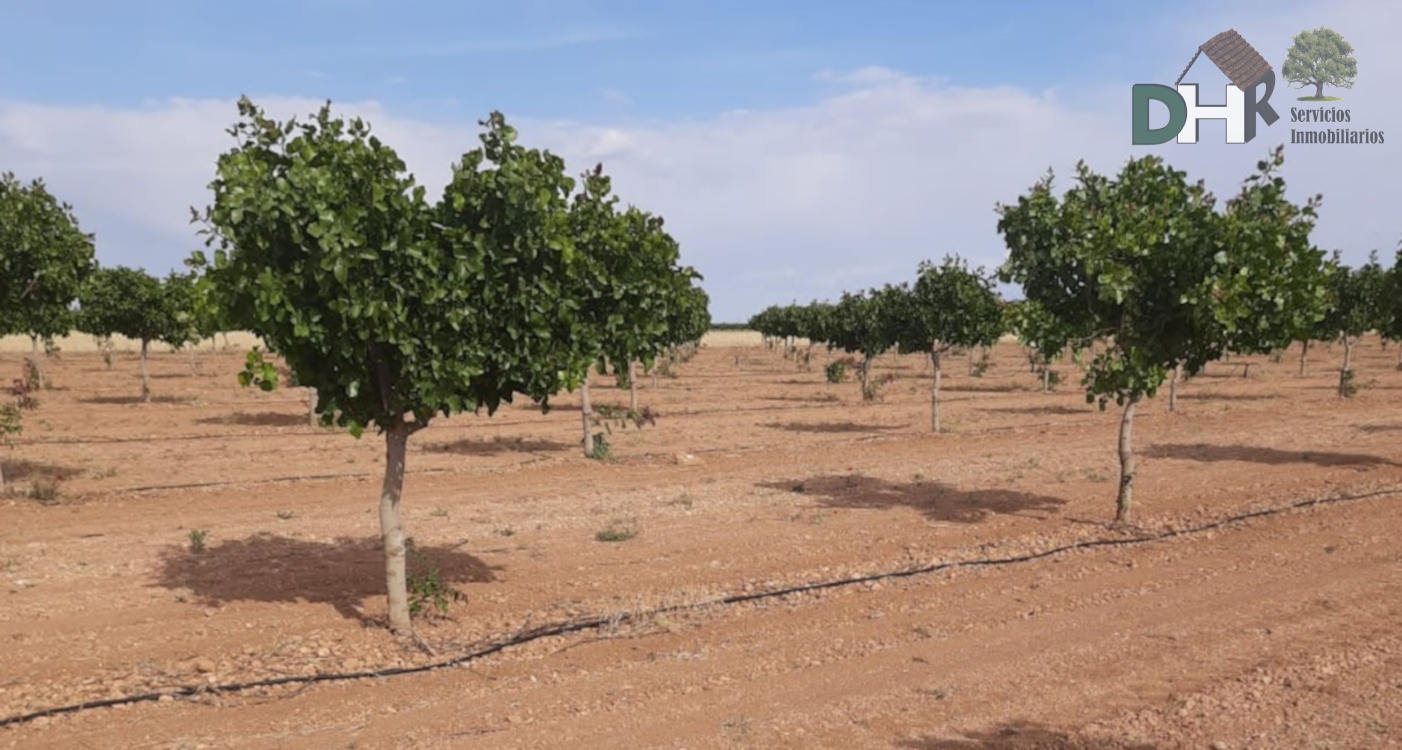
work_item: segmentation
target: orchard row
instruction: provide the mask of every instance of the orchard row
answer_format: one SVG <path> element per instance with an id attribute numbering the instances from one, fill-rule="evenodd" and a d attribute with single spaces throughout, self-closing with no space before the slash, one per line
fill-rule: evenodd
<path id="1" fill-rule="evenodd" d="M 1084 389 L 1088 403 L 1123 406 L 1119 443 L 1121 473 L 1115 518 L 1129 520 L 1135 466 L 1131 432 L 1136 403 L 1201 372 L 1207 363 L 1235 354 L 1267 354 L 1301 342 L 1301 375 L 1311 341 L 1342 341 L 1345 354 L 1338 387 L 1340 397 L 1353 395 L 1352 348 L 1362 334 L 1377 330 L 1385 340 L 1402 341 L 1402 249 L 1391 269 L 1382 268 L 1374 251 L 1365 265 L 1351 269 L 1310 241 L 1321 199 L 1318 195 L 1299 206 L 1285 197 L 1282 148 L 1277 148 L 1221 209 L 1204 186 L 1152 156 L 1130 161 L 1115 178 L 1098 175 L 1080 163 L 1075 184 L 1058 196 L 1050 174 L 1012 204 L 998 205 L 998 229 L 1009 250 L 1008 260 L 993 274 L 949 256 L 941 264 L 921 263 L 915 281 L 842 295 L 838 301 L 771 307 L 751 318 L 750 327 L 791 347 L 797 338 L 835 349 L 861 356 L 858 369 L 865 398 L 876 391 L 868 376 L 873 358 L 887 351 L 927 354 L 933 363 L 932 429 L 938 433 L 941 357 L 954 348 L 989 346 L 1007 333 L 1018 337 L 1049 388 L 1052 362 L 1068 356 L 1085 365 Z M 1020 285 L 1026 297 L 1004 302 L 995 291 L 998 281 Z"/>
<path id="2" fill-rule="evenodd" d="M 431 203 L 395 151 L 373 134 L 365 121 L 333 117 L 328 106 L 307 121 L 277 121 L 243 98 L 232 149 L 217 158 L 212 205 L 192 216 L 210 251 L 193 253 L 187 271 L 158 280 L 138 270 L 97 267 L 93 236 L 82 233 L 70 207 L 55 199 L 40 180 L 24 185 L 8 174 L 0 184 L 0 334 L 28 334 L 37 343 L 76 329 L 98 336 L 121 334 L 141 341 L 143 355 L 152 340 L 178 347 L 224 331 L 250 331 L 283 361 L 298 385 L 312 389 L 322 424 L 342 426 L 358 437 L 372 424 L 387 441 L 380 509 L 391 629 L 400 634 L 411 631 L 400 506 L 408 438 L 439 415 L 494 410 L 521 395 L 547 408 L 552 395 L 582 389 L 584 452 L 595 454 L 586 375 L 610 366 L 621 380 L 695 345 L 709 328 L 708 298 L 658 215 L 620 204 L 600 166 L 572 179 L 560 156 L 519 145 L 516 132 L 499 113 L 482 122 L 481 145 L 462 156 L 440 198 Z M 239 379 L 246 386 L 277 387 L 277 370 L 255 349 Z M 12 405 L 1 423 L 11 433 L 19 429 L 17 411 Z"/>

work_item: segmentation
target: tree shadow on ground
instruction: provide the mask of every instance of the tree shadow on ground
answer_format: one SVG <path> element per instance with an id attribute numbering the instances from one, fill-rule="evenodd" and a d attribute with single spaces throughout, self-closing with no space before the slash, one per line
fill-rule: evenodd
<path id="1" fill-rule="evenodd" d="M 798 482 L 780 482 L 760 483 L 760 487 L 810 496 L 823 505 L 832 508 L 885 510 L 903 506 L 918 510 L 930 520 L 969 524 L 982 522 L 992 515 L 1015 515 L 1044 518 L 1068 502 L 1060 498 L 1002 489 L 976 490 L 960 490 L 938 482 L 922 482 L 900 483 L 854 474 L 817 476 Z"/>
<path id="2" fill-rule="evenodd" d="M 1010 392 L 1026 389 L 1016 383 L 1008 382 L 1004 383 L 990 382 L 957 382 L 950 383 L 942 383 L 941 392 Z"/>
<path id="3" fill-rule="evenodd" d="M 761 397 L 757 400 L 763 401 L 784 402 L 817 403 L 836 403 L 840 401 L 840 397 L 835 394 L 826 393 L 809 396 L 777 396 Z"/>
<path id="4" fill-rule="evenodd" d="M 1220 393 L 1204 392 L 1181 391 L 1178 396 L 1179 399 L 1189 401 L 1254 401 L 1271 400 L 1280 398 L 1279 394 Z"/>
<path id="5" fill-rule="evenodd" d="M 273 412 L 254 413 L 234 412 L 233 414 L 208 417 L 196 420 L 199 424 L 218 425 L 232 425 L 270 427 L 301 426 L 310 426 L 309 417 L 306 413 L 296 415 Z"/>
<path id="6" fill-rule="evenodd" d="M 993 729 L 965 734 L 963 738 L 951 739 L 923 738 L 898 742 L 896 746 L 908 750 L 1157 750 L 1157 745 L 1142 743 L 1128 743 L 1110 740 L 1099 740 L 1079 738 L 1065 732 L 1032 722 L 1014 721 Z"/>
<path id="7" fill-rule="evenodd" d="M 1365 425 L 1355 426 L 1358 430 L 1369 433 L 1380 433 L 1397 431 L 1402 433 L 1402 424 L 1384 424 L 1382 425 Z"/>
<path id="8" fill-rule="evenodd" d="M 3 475 L 7 485 L 13 485 L 38 479 L 45 479 L 61 481 L 78 476 L 83 473 L 81 469 L 71 466 L 33 461 L 25 459 L 9 459 L 4 456 L 4 451 L 0 449 L 0 465 L 3 465 Z"/>
<path id="9" fill-rule="evenodd" d="M 359 606 L 365 598 L 385 595 L 385 559 L 380 538 L 342 538 L 325 541 L 309 541 L 263 533 L 247 539 L 211 542 L 202 552 L 194 552 L 187 544 L 172 545 L 161 551 L 157 585 L 170 590 L 187 590 L 206 607 L 230 602 L 305 603 L 330 604 L 345 618 L 370 622 Z M 439 568 L 441 581 L 446 584 L 493 582 L 499 569 L 453 547 L 418 547 L 421 558 L 411 555 L 408 562 L 409 574 L 432 568 Z"/>
<path id="10" fill-rule="evenodd" d="M 1226 446 L 1202 444 L 1160 444 L 1149 447 L 1145 452 L 1146 457 L 1206 462 L 1234 461 L 1275 465 L 1306 463 L 1322 467 L 1337 466 L 1397 466 L 1397 462 L 1375 455 L 1319 451 L 1291 451 L 1251 446 Z"/>
<path id="11" fill-rule="evenodd" d="M 796 422 L 782 423 L 777 422 L 764 425 L 765 427 L 795 432 L 824 433 L 848 433 L 879 432 L 899 430 L 909 427 L 909 425 L 864 425 L 848 421 L 848 422 L 800 423 Z"/>
<path id="12" fill-rule="evenodd" d="M 1062 405 L 1053 405 L 1018 407 L 986 407 L 980 410 L 987 412 L 1028 415 L 1080 415 L 1099 412 L 1093 405 L 1088 404 L 1081 407 L 1073 407 Z"/>
<path id="13" fill-rule="evenodd" d="M 77 400 L 81 403 L 99 405 L 139 405 L 144 403 L 140 395 L 134 396 L 99 396 L 85 397 Z M 149 403 L 168 404 L 191 404 L 191 399 L 187 397 L 180 397 L 168 395 L 153 395 Z"/>
<path id="14" fill-rule="evenodd" d="M 570 451 L 581 449 L 578 443 L 567 443 L 549 440 L 538 440 L 522 438 L 503 438 L 492 440 L 463 439 L 455 441 L 425 444 L 422 449 L 426 452 L 476 456 L 496 455 L 510 453 L 537 453 Z"/>

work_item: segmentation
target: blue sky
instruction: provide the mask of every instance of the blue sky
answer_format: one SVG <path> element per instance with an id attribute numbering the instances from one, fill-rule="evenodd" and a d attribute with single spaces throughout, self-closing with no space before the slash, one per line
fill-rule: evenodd
<path id="1" fill-rule="evenodd" d="M 842 291 L 910 278 L 918 262 L 954 252 L 991 267 L 1003 258 L 993 205 L 1012 200 L 1050 167 L 1065 175 L 1081 157 L 1099 171 L 1114 171 L 1126 158 L 1157 151 L 1226 198 L 1268 148 L 1289 138 L 1288 109 L 1301 92 L 1278 88 L 1271 101 L 1285 118 L 1246 146 L 1226 146 L 1221 123 L 1204 123 L 1200 145 L 1130 146 L 1129 93 L 1132 83 L 1172 83 L 1202 41 L 1234 27 L 1278 69 L 1294 33 L 1324 24 L 1339 30 L 1357 48 L 1359 86 L 1343 93 L 1355 127 L 1397 131 L 1384 146 L 1287 148 L 1286 174 L 1297 199 L 1322 191 L 1327 199 L 1315 240 L 1357 262 L 1374 246 L 1390 256 L 1397 242 L 1402 112 L 1387 84 L 1402 75 L 1402 13 L 1394 0 L 1241 0 L 1231 6 L 1197 0 L 1173 3 L 883 2 L 536 0 L 505 3 L 344 0 L 217 3 L 129 0 L 124 3 L 0 0 L 0 168 L 45 178 L 98 237 L 99 259 L 165 272 L 198 247 L 187 209 L 202 206 L 240 94 L 248 94 L 276 115 L 307 114 L 328 97 L 342 112 L 366 116 L 434 193 L 458 155 L 476 145 L 476 120 L 502 109 L 528 142 L 563 154 L 574 173 L 602 160 L 624 200 L 664 215 L 685 256 L 704 273 L 717 319 L 740 320 L 771 303 L 834 297 Z M 1202 58 L 1186 81 L 1202 84 L 1205 102 L 1220 103 L 1226 79 Z"/>
<path id="2" fill-rule="evenodd" d="M 810 101 L 825 89 L 813 74 L 823 70 L 852 70 L 874 65 L 949 78 L 968 86 L 1012 84 L 1037 89 L 1100 75 L 1102 65 L 1125 63 L 1123 33 L 1150 19 L 1136 3 L 943 2 L 908 0 L 825 2 L 712 0 L 708 2 L 539 0 L 491 3 L 438 0 L 289 0 L 229 3 L 135 0 L 124 2 L 11 2 L 8 12 L 2 83 L 7 97 L 52 103 L 129 105 L 154 97 L 236 97 L 241 93 L 350 100 L 375 99 L 402 111 L 436 119 L 477 112 L 480 102 L 518 116 L 547 118 L 704 117 L 724 110 L 796 106 Z"/>

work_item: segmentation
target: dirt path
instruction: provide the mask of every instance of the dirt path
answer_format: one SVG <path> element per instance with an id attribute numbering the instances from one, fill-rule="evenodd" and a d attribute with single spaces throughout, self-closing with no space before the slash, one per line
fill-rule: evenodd
<path id="1" fill-rule="evenodd" d="M 0 729 L 0 743 L 16 747 L 1147 747 L 1402 747 L 1402 612 L 1402 493 L 1287 513 L 1149 545 L 1072 552 L 1026 564 L 957 571 L 629 621 L 601 631 L 541 640 L 446 672 L 127 705 Z M 947 372 L 946 435 L 928 435 L 928 387 L 919 359 L 884 358 L 876 369 L 898 375 L 879 404 L 861 405 L 853 383 L 833 385 L 761 348 L 709 349 L 641 395 L 660 415 L 657 426 L 611 434 L 613 464 L 578 457 L 578 403 L 567 396 L 548 414 L 508 405 L 496 416 L 447 419 L 414 438 L 406 496 L 408 528 L 425 560 L 469 597 L 422 634 L 446 656 L 526 626 L 589 615 L 618 615 L 734 594 L 954 560 L 1005 557 L 1111 535 L 1116 414 L 1089 407 L 1071 388 L 1045 395 L 1010 345 L 982 379 Z M 430 658 L 400 649 L 374 624 L 384 609 L 374 502 L 383 443 L 309 427 L 297 393 L 243 393 L 232 381 L 239 354 L 158 359 L 157 404 L 138 405 L 132 361 L 71 354 L 48 368 L 61 390 L 45 392 L 4 468 L 20 489 L 60 476 L 53 505 L 19 496 L 0 506 L 0 556 L 9 590 L 0 619 L 0 715 L 182 686 L 411 665 Z M 1392 370 L 1395 354 L 1367 341 L 1358 357 L 1359 396 L 1343 403 L 1331 394 L 1333 352 L 1311 351 L 1311 376 L 1294 378 L 1296 362 L 1261 360 L 1248 379 L 1220 366 L 1184 386 L 1177 415 L 1159 398 L 1140 410 L 1139 522 L 1146 531 L 1172 529 L 1310 498 L 1402 487 L 1402 373 Z M 636 534 L 615 544 L 595 540 L 607 528 Z M 203 552 L 190 550 L 190 530 L 207 531 Z M 600 383 L 595 401 L 627 403 Z"/>

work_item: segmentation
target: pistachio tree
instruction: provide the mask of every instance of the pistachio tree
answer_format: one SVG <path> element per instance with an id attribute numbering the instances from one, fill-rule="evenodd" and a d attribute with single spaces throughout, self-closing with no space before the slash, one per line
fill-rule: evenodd
<path id="1" fill-rule="evenodd" d="M 1397 369 L 1402 370 L 1402 247 L 1400 247 L 1387 274 L 1380 306 L 1380 324 L 1379 331 L 1384 340 L 1398 343 L 1398 360 Z"/>
<path id="2" fill-rule="evenodd" d="M 150 403 L 152 394 L 149 370 L 149 346 L 158 341 L 179 348 L 190 341 L 192 334 L 190 315 L 194 300 L 190 288 L 179 275 L 173 274 L 163 281 L 139 269 L 118 266 L 110 268 L 99 268 L 88 277 L 80 293 L 80 308 L 77 322 L 79 330 L 97 337 L 109 338 L 116 334 L 140 342 L 141 396 L 143 402 Z"/>
<path id="3" fill-rule="evenodd" d="M 896 342 L 902 354 L 919 353 L 929 356 L 933 371 L 931 394 L 931 426 L 934 433 L 941 433 L 939 400 L 943 357 L 953 348 L 969 348 L 994 345 L 1003 333 L 1003 313 L 1001 300 L 994 288 L 994 279 L 981 267 L 971 269 L 965 261 L 957 256 L 948 256 L 938 265 L 927 261 L 920 264 L 917 279 L 903 299 L 904 303 L 894 319 Z"/>
<path id="4" fill-rule="evenodd" d="M 1033 371 L 1040 369 L 1043 391 L 1051 391 L 1051 363 L 1069 353 L 1075 355 L 1089 346 L 1088 333 L 1074 331 L 1060 319 L 1050 314 L 1043 306 L 1032 300 L 1021 300 L 1007 304 L 1005 308 L 1005 326 L 1031 353 Z"/>
<path id="5" fill-rule="evenodd" d="M 1316 329 L 1322 341 L 1339 341 L 1343 344 L 1344 354 L 1340 369 L 1337 393 L 1341 398 L 1351 396 L 1355 392 L 1352 356 L 1359 339 L 1368 331 L 1383 328 L 1386 324 L 1384 314 L 1388 283 L 1387 274 L 1378 261 L 1377 251 L 1369 254 L 1368 262 L 1356 268 L 1339 265 L 1330 285 L 1331 304 Z"/>
<path id="6" fill-rule="evenodd" d="M 661 367 L 653 366 L 654 382 L 659 369 L 671 367 L 679 359 L 690 358 L 707 332 L 711 329 L 712 321 L 709 309 L 709 294 L 696 283 L 702 278 L 697 274 L 689 283 L 679 289 L 668 305 L 666 331 L 664 335 L 665 359 Z"/>
<path id="7" fill-rule="evenodd" d="M 589 336 L 578 317 L 578 302 L 564 293 L 585 270 L 569 233 L 569 197 L 575 186 L 559 156 L 518 145 L 516 132 L 498 112 L 482 123 L 481 145 L 460 158 L 439 201 L 430 204 L 399 156 L 362 120 L 333 117 L 328 104 L 306 122 L 272 120 L 245 97 L 238 104 L 240 119 L 229 131 L 237 144 L 218 158 L 212 205 L 193 219 L 202 222 L 213 257 L 191 259 L 204 270 L 214 303 L 231 326 L 257 334 L 304 386 L 315 387 L 322 423 L 340 425 L 357 437 L 372 424 L 385 439 L 385 468 L 378 506 L 385 560 L 389 628 L 398 634 L 412 634 L 406 582 L 405 534 L 400 514 L 408 439 L 439 415 L 494 410 L 521 394 L 548 408 L 550 395 L 578 386 L 592 351 L 577 344 Z"/>
<path id="8" fill-rule="evenodd" d="M 1295 321 L 1287 308 L 1292 300 L 1318 297 L 1325 277 L 1322 255 L 1309 242 L 1317 198 L 1301 208 L 1288 203 L 1278 171 L 1284 160 L 1279 148 L 1258 169 L 1236 200 L 1242 207 L 1220 214 L 1202 182 L 1188 183 L 1185 173 L 1167 166 L 1159 156 L 1130 160 L 1115 179 L 1093 173 L 1084 163 L 1078 164 L 1076 184 L 1058 198 L 1049 175 L 1011 205 L 1000 204 L 998 229 L 1009 247 L 1009 258 L 1000 271 L 1002 281 L 1020 283 L 1026 295 L 1072 329 L 1108 339 L 1107 347 L 1095 355 L 1083 380 L 1087 401 L 1105 408 L 1111 399 L 1122 408 L 1119 439 L 1120 477 L 1116 502 L 1116 521 L 1130 519 L 1135 462 L 1131 435 L 1137 403 L 1154 396 L 1172 369 L 1180 365 L 1189 376 L 1244 342 L 1257 352 L 1288 345 Z"/>
<path id="9" fill-rule="evenodd" d="M 580 255 L 583 270 L 565 292 L 578 306 L 578 319 L 583 332 L 577 343 L 588 348 L 591 358 L 603 373 L 605 361 L 626 369 L 622 373 L 630 387 L 631 411 L 638 412 L 635 361 L 649 369 L 668 344 L 669 311 L 680 304 L 696 273 L 679 265 L 679 246 L 663 229 L 663 219 L 633 207 L 620 212 L 610 182 L 600 166 L 582 176 L 582 189 L 570 206 L 568 227 Z M 584 455 L 597 456 L 588 381 L 581 385 Z"/>
<path id="10" fill-rule="evenodd" d="M 96 266 L 93 236 L 82 232 L 71 206 L 58 200 L 40 178 L 26 184 L 8 172 L 0 175 L 0 335 L 19 334 L 30 336 L 40 389 L 46 386 L 39 344 L 69 333 L 74 325 L 73 307 L 84 281 Z"/>
<path id="11" fill-rule="evenodd" d="M 863 357 L 858 369 L 863 400 L 871 400 L 875 395 L 870 379 L 872 364 L 875 358 L 895 346 L 897 342 L 897 327 L 895 323 L 904 305 L 904 297 L 910 293 L 907 288 L 888 285 L 884 288 L 856 293 L 844 292 L 832 310 L 830 340 L 834 346 L 850 354 L 857 353 Z"/>

